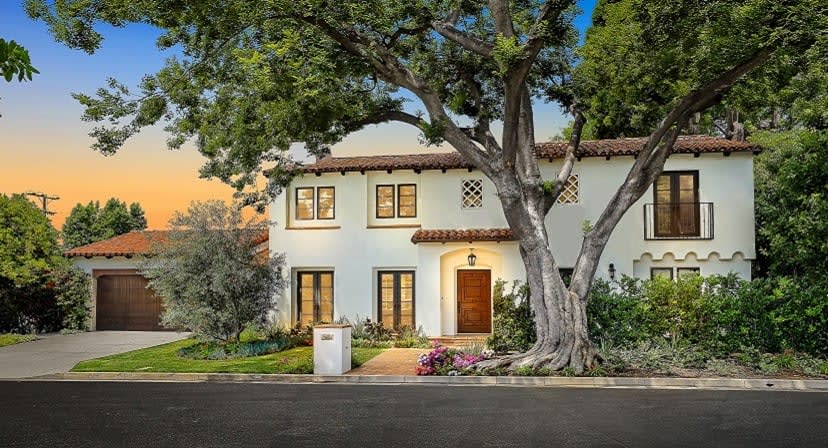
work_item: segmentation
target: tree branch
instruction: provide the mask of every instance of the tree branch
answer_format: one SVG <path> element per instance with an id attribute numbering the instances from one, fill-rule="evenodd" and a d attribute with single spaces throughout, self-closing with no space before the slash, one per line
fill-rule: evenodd
<path id="1" fill-rule="evenodd" d="M 515 32 L 510 12 L 509 11 L 508 1 L 504 0 L 489 0 L 488 5 L 495 22 L 495 28 L 498 34 L 500 34 L 507 38 L 512 38 L 515 34 Z"/>
<path id="2" fill-rule="evenodd" d="M 562 167 L 559 171 L 552 188 L 546 195 L 544 207 L 544 214 L 547 214 L 552 207 L 563 190 L 570 175 L 576 159 L 576 153 L 579 147 L 583 127 L 585 123 L 585 118 L 582 112 L 573 107 L 574 121 L 570 138 L 566 150 Z"/>
<path id="3" fill-rule="evenodd" d="M 445 38 L 458 44 L 467 50 L 485 57 L 491 57 L 494 45 L 481 39 L 475 37 L 458 29 L 451 23 L 436 20 L 431 22 L 431 27 L 438 33 Z"/>
<path id="4" fill-rule="evenodd" d="M 427 124 L 424 120 L 412 114 L 402 111 L 387 111 L 371 116 L 369 116 L 355 122 L 354 124 L 358 129 L 368 125 L 383 123 L 391 121 L 396 121 L 406 123 L 419 128 L 422 125 Z"/>
<path id="5" fill-rule="evenodd" d="M 572 0 L 548 0 L 542 7 L 529 32 L 529 38 L 524 46 L 524 56 L 520 63 L 513 71 L 512 76 L 516 82 L 523 82 L 528 74 L 538 55 L 544 46 L 545 38 L 542 28 L 551 20 L 557 20 L 562 12 L 574 3 Z"/>
<path id="6" fill-rule="evenodd" d="M 440 98 L 431 88 L 427 82 L 418 76 L 407 67 L 382 43 L 363 35 L 350 24 L 338 23 L 336 27 L 317 17 L 308 15 L 300 18 L 305 22 L 316 27 L 352 54 L 367 61 L 377 72 L 378 76 L 388 82 L 410 90 L 423 102 L 432 124 L 440 123 L 446 127 L 442 137 L 474 165 L 488 176 L 493 177 L 496 173 L 486 153 L 480 150 L 471 138 L 454 123 L 446 112 Z"/>

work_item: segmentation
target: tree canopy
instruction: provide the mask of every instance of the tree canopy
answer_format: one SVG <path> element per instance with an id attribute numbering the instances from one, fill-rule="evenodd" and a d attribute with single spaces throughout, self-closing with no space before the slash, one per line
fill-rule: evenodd
<path id="1" fill-rule="evenodd" d="M 802 130 L 778 133 L 765 131 L 752 136 L 751 141 L 767 148 L 755 161 L 757 247 L 759 255 L 757 266 L 758 273 L 771 276 L 805 276 L 814 279 L 823 279 L 828 266 L 828 131 L 809 131 Z"/>
<path id="2" fill-rule="evenodd" d="M 109 238 L 136 230 L 146 229 L 147 223 L 143 209 L 138 202 L 129 205 L 115 198 L 110 198 L 101 209 L 98 201 L 90 201 L 87 205 L 77 204 L 66 218 L 62 230 L 64 248 L 69 249 Z"/>
<path id="3" fill-rule="evenodd" d="M 588 105 L 585 137 L 604 138 L 648 135 L 677 100 L 707 80 L 726 70 L 736 61 L 747 59 L 758 52 L 768 52 L 768 61 L 751 72 L 704 115 L 703 129 L 714 134 L 725 134 L 722 122 L 726 108 L 741 112 L 741 120 L 756 128 L 769 126 L 775 111 L 788 125 L 801 124 L 823 127 L 828 123 L 825 106 L 828 99 L 828 21 L 825 3 L 820 0 L 681 1 L 677 2 L 634 0 L 600 0 L 593 14 L 593 26 L 588 30 L 585 44 L 577 50 L 581 62 L 575 70 L 576 90 Z"/>
<path id="4" fill-rule="evenodd" d="M 0 193 L 0 276 L 19 286 L 35 283 L 42 280 L 52 269 L 63 261 L 57 239 L 58 235 L 46 215 L 31 202 L 22 195 L 7 196 Z"/>

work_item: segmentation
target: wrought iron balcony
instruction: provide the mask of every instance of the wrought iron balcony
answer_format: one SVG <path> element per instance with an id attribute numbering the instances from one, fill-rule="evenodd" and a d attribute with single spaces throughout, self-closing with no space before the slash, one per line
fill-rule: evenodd
<path id="1" fill-rule="evenodd" d="M 644 205 L 644 240 L 710 240 L 714 238 L 714 207 L 712 202 L 683 202 L 681 203 L 648 203 Z"/>

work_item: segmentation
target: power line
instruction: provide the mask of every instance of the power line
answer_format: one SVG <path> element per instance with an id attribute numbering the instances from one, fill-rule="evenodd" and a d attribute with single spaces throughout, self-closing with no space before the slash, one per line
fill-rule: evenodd
<path id="1" fill-rule="evenodd" d="M 45 193 L 29 191 L 24 193 L 24 195 L 29 196 L 33 196 L 39 198 L 41 203 L 41 208 L 45 215 L 54 215 L 55 212 L 48 210 L 48 202 L 58 200 L 61 198 L 58 196 L 51 196 Z"/>

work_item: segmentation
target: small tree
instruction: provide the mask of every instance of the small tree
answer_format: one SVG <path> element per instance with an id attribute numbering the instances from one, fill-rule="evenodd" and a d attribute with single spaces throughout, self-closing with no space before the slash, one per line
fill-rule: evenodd
<path id="1" fill-rule="evenodd" d="M 245 221 L 238 207 L 228 205 L 221 201 L 192 202 L 186 214 L 177 212 L 170 222 L 171 231 L 168 240 L 153 249 L 153 254 L 141 263 L 141 270 L 149 280 L 149 285 L 162 297 L 165 307 L 162 319 L 164 326 L 192 330 L 197 337 L 228 342 L 238 340 L 240 334 L 248 325 L 264 323 L 284 285 L 281 270 L 284 263 L 284 255 L 262 257 L 257 250 L 267 232 L 267 223 L 253 220 Z"/>

